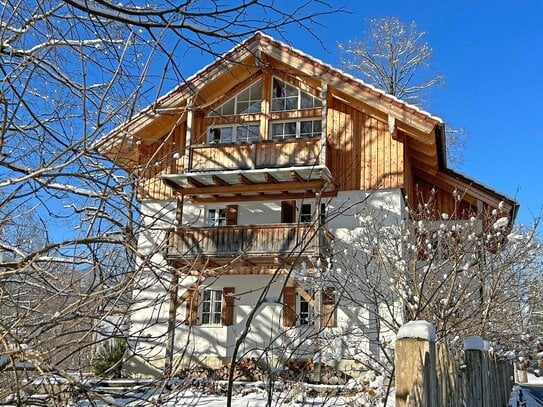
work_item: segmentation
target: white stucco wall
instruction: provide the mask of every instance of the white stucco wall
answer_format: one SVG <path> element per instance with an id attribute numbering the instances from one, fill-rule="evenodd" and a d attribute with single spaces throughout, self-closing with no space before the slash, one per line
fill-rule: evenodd
<path id="1" fill-rule="evenodd" d="M 142 257 L 139 261 L 140 285 L 135 291 L 131 330 L 134 345 L 140 356 L 153 359 L 164 357 L 169 300 L 167 291 L 170 275 L 162 251 L 166 236 L 166 230 L 175 226 L 175 201 L 144 201 L 142 205 L 144 227 L 139 235 L 138 243 Z M 184 354 L 202 361 L 210 357 L 226 358 L 231 356 L 235 341 L 245 327 L 247 319 L 264 287 L 270 285 L 268 296 L 279 297 L 285 279 L 281 278 L 270 283 L 270 275 L 225 275 L 207 279 L 199 288 L 221 289 L 225 287 L 236 287 L 235 324 L 229 327 L 217 326 L 194 326 L 178 325 L 176 332 L 176 354 Z M 337 197 L 321 200 L 326 206 L 327 221 L 326 226 L 335 237 L 334 243 L 336 250 L 343 251 L 343 247 L 350 247 L 364 227 L 363 219 L 369 216 L 384 225 L 394 224 L 403 217 L 404 205 L 401 191 L 397 189 L 376 191 L 369 193 L 358 191 L 339 192 Z M 257 356 L 258 350 L 267 348 L 273 343 L 269 354 L 274 357 L 289 357 L 295 350 L 300 357 L 311 352 L 314 342 L 305 340 L 306 336 L 312 334 L 312 328 L 307 326 L 285 329 L 282 325 L 282 304 L 264 303 L 257 312 L 246 340 L 239 352 L 247 357 Z M 369 339 L 375 330 L 375 318 L 364 306 L 364 299 L 355 303 L 341 304 L 337 310 L 337 328 L 328 328 L 329 338 L 324 334 L 323 340 L 329 340 L 328 352 L 323 352 L 323 357 L 352 359 L 372 351 Z M 238 203 L 238 225 L 279 223 L 281 219 L 281 201 Z M 182 225 L 206 226 L 205 214 L 209 208 L 227 207 L 228 202 L 218 205 L 207 205 L 184 202 Z M 196 277 L 187 277 L 181 282 L 180 295 L 194 281 Z M 185 304 L 178 308 L 178 321 L 185 320 Z M 298 214 L 302 203 L 314 203 L 314 200 L 297 200 Z"/>

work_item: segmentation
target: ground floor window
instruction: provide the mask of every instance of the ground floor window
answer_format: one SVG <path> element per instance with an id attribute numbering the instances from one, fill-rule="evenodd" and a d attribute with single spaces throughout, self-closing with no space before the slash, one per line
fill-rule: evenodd
<path id="1" fill-rule="evenodd" d="M 202 314 L 201 318 L 202 324 L 207 325 L 221 325 L 222 305 L 222 290 L 203 290 L 202 309 Z"/>

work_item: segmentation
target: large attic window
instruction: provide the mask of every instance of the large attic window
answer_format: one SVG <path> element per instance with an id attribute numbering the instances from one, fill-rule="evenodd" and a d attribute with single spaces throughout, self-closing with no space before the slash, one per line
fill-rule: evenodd
<path id="1" fill-rule="evenodd" d="M 301 89 L 286 82 L 274 77 L 272 85 L 272 98 L 271 111 L 283 111 L 305 109 L 318 108 L 322 107 L 322 103 L 320 99 Z"/>
<path id="2" fill-rule="evenodd" d="M 261 112 L 261 101 L 262 81 L 258 80 L 240 92 L 223 104 L 209 112 L 209 116 L 224 116 L 257 113 Z"/>

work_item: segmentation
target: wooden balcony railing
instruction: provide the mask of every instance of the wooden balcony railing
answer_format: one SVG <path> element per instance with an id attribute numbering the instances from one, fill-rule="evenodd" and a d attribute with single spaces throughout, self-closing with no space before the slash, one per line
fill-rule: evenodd
<path id="1" fill-rule="evenodd" d="M 321 146 L 321 138 L 302 138 L 282 141 L 264 141 L 253 144 L 233 144 L 223 145 L 219 144 L 209 145 L 196 145 L 191 147 L 190 171 L 213 171 L 243 169 L 252 169 L 297 166 L 310 166 L 319 164 L 319 158 Z"/>
<path id="2" fill-rule="evenodd" d="M 207 258 L 234 258 L 240 256 L 245 258 L 258 257 L 264 258 L 269 257 L 289 257 L 294 258 L 298 257 L 317 256 L 321 253 L 329 253 L 331 235 L 327 232 L 317 233 L 316 228 L 310 225 L 288 224 L 272 224 L 268 225 L 242 225 L 211 227 L 183 227 L 170 231 L 167 252 L 167 257 L 171 259 L 182 258 L 188 259 L 200 257 Z"/>

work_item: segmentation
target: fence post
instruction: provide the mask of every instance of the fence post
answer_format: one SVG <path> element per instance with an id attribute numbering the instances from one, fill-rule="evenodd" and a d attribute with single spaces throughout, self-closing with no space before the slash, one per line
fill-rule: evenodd
<path id="1" fill-rule="evenodd" d="M 465 398 L 464 402 L 466 407 L 481 407 L 484 405 L 483 398 L 483 383 L 482 379 L 483 375 L 483 356 L 484 342 L 482 338 L 478 336 L 473 336 L 464 340 L 464 350 L 465 354 L 464 361 L 464 369 L 465 373 L 464 377 L 465 383 Z"/>
<path id="2" fill-rule="evenodd" d="M 400 328 L 396 337 L 395 356 L 396 407 L 437 407 L 437 379 L 436 374 L 435 327 L 426 321 L 410 321 Z"/>

